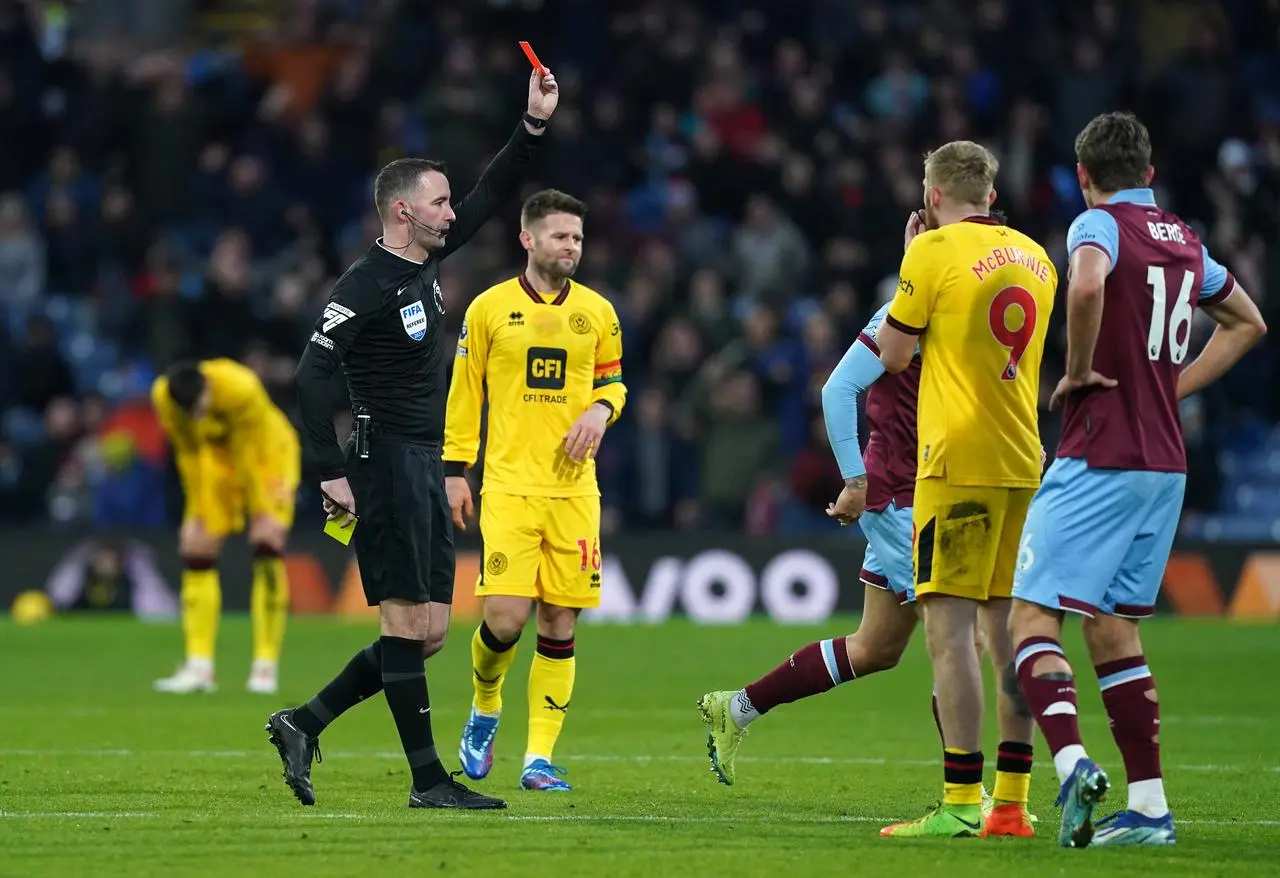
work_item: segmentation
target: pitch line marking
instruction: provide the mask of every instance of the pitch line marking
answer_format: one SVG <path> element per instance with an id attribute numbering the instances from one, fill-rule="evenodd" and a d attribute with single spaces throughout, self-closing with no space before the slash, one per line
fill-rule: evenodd
<path id="1" fill-rule="evenodd" d="M 270 750 L 216 749 L 170 749 L 141 751 L 119 748 L 64 749 L 53 748 L 0 748 L 0 756 L 119 758 L 170 756 L 188 758 L 257 759 Z M 891 759 L 880 757 L 802 757 L 786 757 L 789 762 L 810 765 L 830 765 L 904 767 L 937 767 L 937 760 Z M 656 762 L 706 762 L 706 756 L 687 754 L 629 754 L 580 754 L 573 757 L 575 761 L 612 763 L 621 762 L 643 763 Z M 1187 764 L 1165 764 L 1167 769 L 1178 771 L 1209 772 L 1231 771 L 1280 773 L 1280 765 L 1191 763 Z M 405 756 L 399 751 L 326 751 L 326 755 L 340 758 L 401 760 Z M 737 760 L 746 763 L 776 763 L 779 757 L 743 756 Z M 1034 768 L 1046 772 L 1053 772 L 1052 764 L 1040 762 Z"/>

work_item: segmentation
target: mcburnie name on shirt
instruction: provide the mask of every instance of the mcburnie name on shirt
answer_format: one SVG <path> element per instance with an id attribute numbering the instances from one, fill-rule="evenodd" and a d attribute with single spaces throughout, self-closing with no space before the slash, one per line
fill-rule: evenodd
<path id="1" fill-rule="evenodd" d="M 1042 283 L 1047 281 L 1049 270 L 1048 266 L 1036 256 L 1016 246 L 1005 246 L 992 249 L 986 256 L 980 257 L 972 264 L 972 269 L 977 279 L 982 280 L 989 274 L 1006 265 L 1018 265 L 1028 268 Z"/>

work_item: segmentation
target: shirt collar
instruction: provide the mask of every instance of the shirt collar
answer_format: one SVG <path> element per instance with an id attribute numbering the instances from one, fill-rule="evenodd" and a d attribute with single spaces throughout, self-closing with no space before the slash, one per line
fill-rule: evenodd
<path id="1" fill-rule="evenodd" d="M 1149 188 L 1134 188 L 1117 191 L 1105 203 L 1128 203 L 1155 206 L 1156 202 L 1153 190 Z"/>

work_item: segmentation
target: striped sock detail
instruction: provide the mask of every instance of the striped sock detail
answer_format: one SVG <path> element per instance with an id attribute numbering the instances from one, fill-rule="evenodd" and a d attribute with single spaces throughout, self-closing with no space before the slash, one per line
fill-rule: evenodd
<path id="1" fill-rule="evenodd" d="M 820 641 L 820 647 L 824 663 L 833 685 L 838 685 L 855 679 L 856 675 L 849 661 L 845 637 Z"/>
<path id="2" fill-rule="evenodd" d="M 1104 692 L 1108 690 L 1124 684 L 1151 678 L 1152 674 L 1143 656 L 1138 656 L 1100 664 L 1096 668 L 1100 690 Z"/>
<path id="3" fill-rule="evenodd" d="M 1043 637 L 1029 637 L 1021 642 L 1018 646 L 1018 650 L 1015 659 L 1015 669 L 1019 671 L 1024 663 L 1046 653 L 1056 654 L 1065 658 L 1065 654 L 1059 642 L 1053 638 Z"/>

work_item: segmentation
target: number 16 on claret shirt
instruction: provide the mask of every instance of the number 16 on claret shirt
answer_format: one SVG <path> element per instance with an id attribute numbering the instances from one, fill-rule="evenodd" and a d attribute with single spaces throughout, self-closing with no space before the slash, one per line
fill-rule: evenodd
<path id="1" fill-rule="evenodd" d="M 907 249 L 900 271 L 899 287 L 888 313 L 889 324 L 902 331 L 921 335 L 922 371 L 918 410 L 918 478 L 945 476 L 950 484 L 999 487 L 1038 487 L 1041 467 L 1038 421 L 1039 376 L 1044 343 L 1057 285 L 1057 272 L 1043 248 L 1030 238 L 987 217 L 975 217 L 920 234 Z"/>

